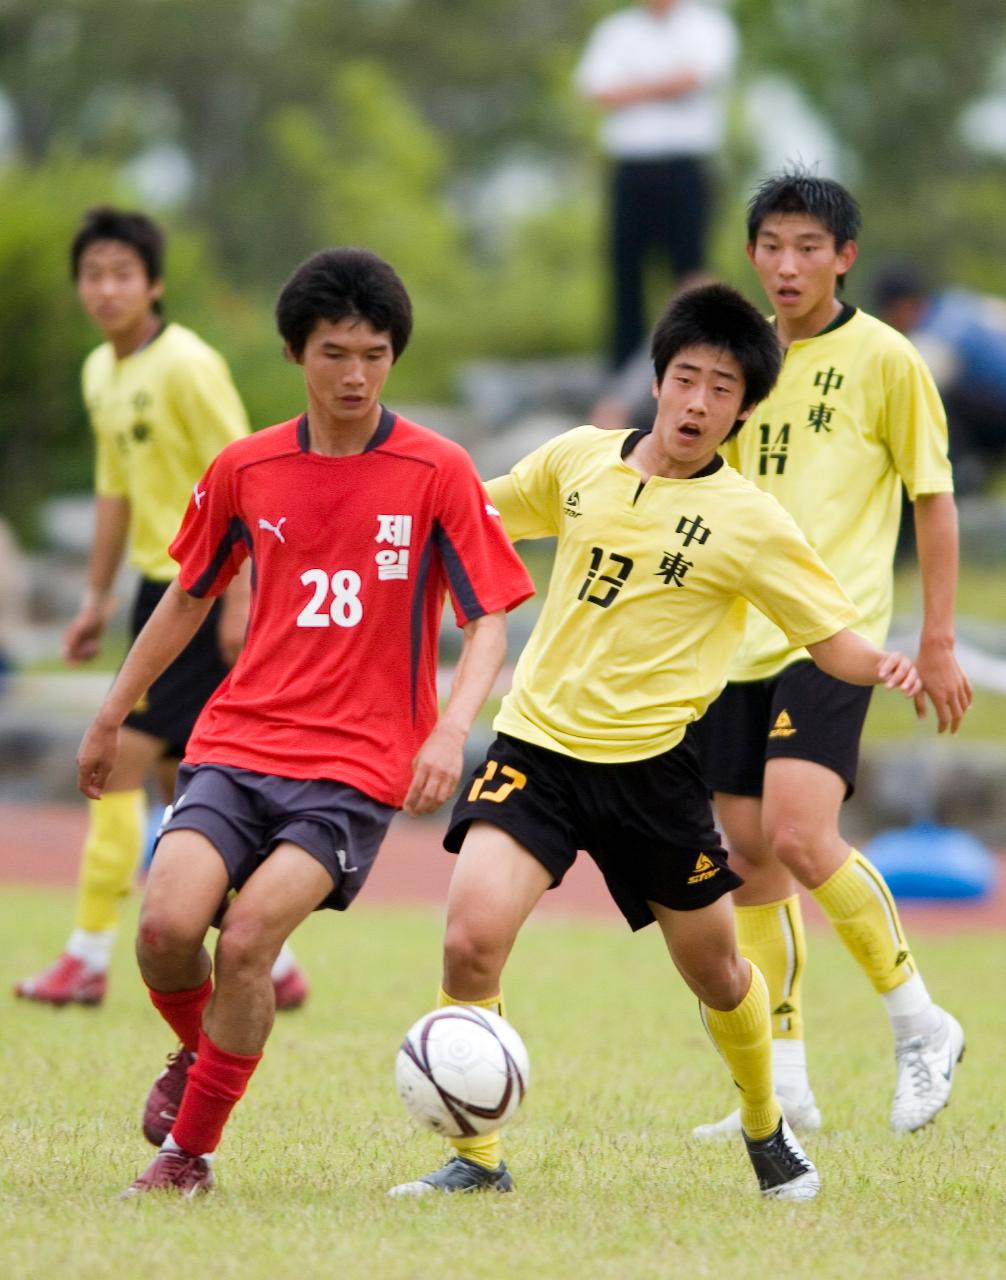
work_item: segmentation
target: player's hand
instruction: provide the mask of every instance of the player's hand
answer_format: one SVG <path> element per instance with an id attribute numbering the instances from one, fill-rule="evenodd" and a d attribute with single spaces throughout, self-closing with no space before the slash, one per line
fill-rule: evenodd
<path id="1" fill-rule="evenodd" d="M 119 727 L 104 725 L 95 719 L 86 731 L 77 754 L 78 778 L 78 789 L 89 799 L 100 799 L 118 753 Z"/>
<path id="2" fill-rule="evenodd" d="M 404 810 L 412 816 L 419 816 L 433 812 L 453 793 L 463 770 L 463 751 L 466 735 L 454 726 L 441 723 L 436 726 L 415 757 L 413 764 L 413 776 L 411 786 L 403 804 Z"/>
<path id="3" fill-rule="evenodd" d="M 927 716 L 927 697 L 932 703 L 937 716 L 938 732 L 942 733 L 949 729 L 952 734 L 957 731 L 973 698 L 972 688 L 966 675 L 959 665 L 952 648 L 928 643 L 924 640 L 920 644 L 919 653 L 916 661 L 922 684 L 922 691 L 915 696 L 916 714 L 920 720 Z"/>
<path id="4" fill-rule="evenodd" d="M 883 655 L 878 667 L 879 681 L 888 689 L 901 692 L 905 697 L 913 698 L 920 694 L 922 682 L 915 665 L 909 657 L 891 650 Z"/>
<path id="5" fill-rule="evenodd" d="M 106 612 L 101 608 L 91 605 L 84 605 L 64 632 L 62 649 L 64 661 L 74 664 L 92 659 L 99 653 L 101 639 L 106 623 Z"/>

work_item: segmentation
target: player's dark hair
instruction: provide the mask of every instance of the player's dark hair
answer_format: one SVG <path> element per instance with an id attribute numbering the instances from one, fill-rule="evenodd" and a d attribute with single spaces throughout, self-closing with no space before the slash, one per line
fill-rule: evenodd
<path id="1" fill-rule="evenodd" d="M 715 283 L 696 287 L 678 294 L 667 307 L 655 326 L 651 346 L 651 352 L 657 384 L 661 384 L 667 368 L 681 350 L 698 346 L 707 346 L 729 352 L 741 367 L 744 378 L 743 408 L 748 408 L 765 399 L 776 382 L 782 363 L 782 351 L 774 328 L 756 308 L 734 289 L 724 284 Z M 737 422 L 729 435 L 735 434 L 742 424 Z"/>
<path id="2" fill-rule="evenodd" d="M 406 347 L 412 328 L 411 301 L 403 283 L 392 267 L 376 254 L 360 248 L 337 248 L 318 252 L 301 264 L 283 287 L 276 305 L 276 320 L 279 331 L 292 354 L 298 358 L 302 356 L 308 339 L 319 321 L 337 322 L 349 318 L 366 320 L 375 331 L 389 333 L 394 359 L 398 358 Z"/>
<path id="3" fill-rule="evenodd" d="M 756 189 L 747 207 L 747 236 L 749 244 L 754 244 L 764 219 L 777 214 L 802 214 L 817 220 L 834 238 L 836 249 L 851 241 L 857 240 L 861 224 L 861 211 L 854 197 L 836 181 L 818 176 L 799 166 L 765 178 Z"/>
<path id="4" fill-rule="evenodd" d="M 161 227 L 144 213 L 120 210 L 109 206 L 98 206 L 87 211 L 70 247 L 71 276 L 74 281 L 78 279 L 81 257 L 91 245 L 100 241 L 118 241 L 132 248 L 142 260 L 148 281 L 152 284 L 163 279 L 165 248 L 165 235 Z"/>

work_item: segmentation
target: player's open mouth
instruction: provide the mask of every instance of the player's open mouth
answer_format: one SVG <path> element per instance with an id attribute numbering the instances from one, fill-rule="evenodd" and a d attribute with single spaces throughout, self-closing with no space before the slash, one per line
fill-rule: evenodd
<path id="1" fill-rule="evenodd" d="M 781 302 L 792 302 L 798 300 L 801 295 L 799 290 L 791 288 L 782 288 L 777 291 L 777 296 Z"/>
<path id="2" fill-rule="evenodd" d="M 700 437 L 702 431 L 697 427 L 687 423 L 679 425 L 679 433 L 690 439 L 696 439 Z"/>

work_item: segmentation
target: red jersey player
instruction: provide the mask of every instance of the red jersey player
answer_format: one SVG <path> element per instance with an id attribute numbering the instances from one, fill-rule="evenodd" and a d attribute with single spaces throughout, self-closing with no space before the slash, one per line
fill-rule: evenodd
<path id="1" fill-rule="evenodd" d="M 137 955 L 152 1001 L 182 1043 L 148 1096 L 142 1127 L 159 1154 L 124 1195 L 165 1188 L 191 1196 L 213 1187 L 212 1157 L 227 1119 L 259 1061 L 273 1020 L 272 963 L 287 935 L 317 907 L 345 910 L 362 887 L 395 810 L 427 814 L 451 795 L 461 773 L 463 743 L 505 654 L 504 613 L 534 591 L 463 449 L 382 407 L 380 391 L 411 330 L 411 305 L 403 285 L 388 263 L 361 249 L 336 249 L 317 254 L 296 270 L 279 297 L 276 320 L 289 357 L 304 369 L 307 413 L 226 447 L 196 486 L 171 552 L 181 570 L 133 647 L 80 748 L 80 785 L 86 796 L 99 797 L 114 761 L 119 725 L 146 688 L 186 642 L 246 558 L 252 558 L 253 595 L 247 640 L 237 664 L 200 715 L 181 766 L 173 811 L 163 830 L 141 907 Z M 435 682 L 438 627 L 446 591 L 464 633 L 463 650 L 447 706 L 438 716 Z M 203 941 L 224 903 L 213 965 Z"/>

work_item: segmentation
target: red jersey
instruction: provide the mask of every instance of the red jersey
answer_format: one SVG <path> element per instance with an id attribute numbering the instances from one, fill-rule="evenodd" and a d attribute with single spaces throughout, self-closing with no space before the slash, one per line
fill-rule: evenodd
<path id="1" fill-rule="evenodd" d="M 435 725 L 437 645 L 445 595 L 449 591 L 459 627 L 490 612 L 515 607 L 535 590 L 463 448 L 384 409 L 377 430 L 362 454 L 334 458 L 310 451 L 306 415 L 227 445 L 195 488 L 170 554 L 180 563 L 179 584 L 195 597 L 221 594 L 249 554 L 252 559 L 252 602 L 247 639 L 236 665 L 207 704 L 190 737 L 185 759 L 191 763 L 219 763 L 283 777 L 342 781 L 389 805 L 400 806 L 410 785 L 414 755 Z"/>

